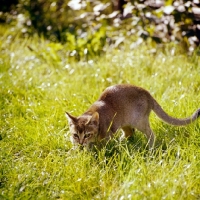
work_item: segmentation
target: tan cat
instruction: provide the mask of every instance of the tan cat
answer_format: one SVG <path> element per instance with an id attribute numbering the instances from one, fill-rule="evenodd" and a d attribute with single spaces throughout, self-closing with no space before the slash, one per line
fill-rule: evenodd
<path id="1" fill-rule="evenodd" d="M 128 137 L 132 135 L 135 128 L 144 133 L 148 140 L 149 147 L 152 148 L 154 144 L 154 134 L 150 127 L 149 120 L 149 116 L 152 109 L 160 119 L 168 123 L 174 125 L 185 125 L 189 124 L 195 120 L 200 116 L 200 108 L 190 117 L 182 119 L 173 118 L 166 113 L 157 102 L 150 94 L 149 92 L 139 87 L 127 84 L 122 84 L 120 85 L 116 85 L 109 87 L 104 91 L 100 97 L 85 113 L 78 117 L 74 117 L 68 113 L 66 113 L 69 123 L 71 135 L 71 140 L 73 144 L 77 144 L 83 146 L 90 147 L 94 144 L 97 144 L 104 139 L 109 140 L 118 129 L 122 129 L 126 137 Z"/>

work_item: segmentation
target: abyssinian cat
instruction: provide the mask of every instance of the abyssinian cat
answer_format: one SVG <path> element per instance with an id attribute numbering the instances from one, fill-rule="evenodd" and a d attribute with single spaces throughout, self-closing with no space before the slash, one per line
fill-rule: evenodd
<path id="1" fill-rule="evenodd" d="M 122 129 L 126 137 L 130 136 L 134 133 L 134 129 L 138 129 L 140 131 L 144 133 L 148 140 L 149 147 L 153 149 L 154 141 L 155 136 L 153 132 L 150 127 L 149 120 L 149 116 L 152 109 L 160 119 L 168 123 L 174 125 L 185 125 L 189 124 L 197 119 L 200 115 L 200 108 L 190 117 L 182 119 L 178 119 L 170 116 L 165 112 L 157 102 L 150 94 L 149 92 L 142 88 L 127 84 L 120 84 L 109 87 L 104 91 L 96 102 L 84 113 L 80 117 L 75 117 L 66 112 L 66 114 L 69 124 L 71 135 L 71 140 L 73 144 L 78 145 L 85 146 L 89 148 L 95 144 L 97 144 L 103 140 L 108 140 L 118 129 Z"/>

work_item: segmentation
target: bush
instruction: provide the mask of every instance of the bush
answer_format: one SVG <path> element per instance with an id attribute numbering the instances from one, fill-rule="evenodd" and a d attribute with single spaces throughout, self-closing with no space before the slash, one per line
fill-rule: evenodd
<path id="1" fill-rule="evenodd" d="M 132 40 L 131 47 L 134 48 L 148 39 L 152 43 L 181 42 L 192 52 L 195 47 L 199 45 L 200 37 L 200 24 L 199 26 L 200 16 L 197 1 L 188 1 L 178 0 L 173 2 L 169 0 L 167 1 L 142 1 L 140 0 L 128 2 L 124 7 L 117 8 L 122 12 L 114 11 L 111 1 L 106 0 L 102 1 L 78 0 L 51 0 L 47 1 L 43 0 L 19 0 L 19 2 L 13 1 L 16 6 L 15 8 L 8 6 L 11 10 L 10 14 L 2 14 L 0 18 L 6 18 L 7 23 L 15 22 L 17 28 L 25 35 L 31 35 L 36 33 L 45 37 L 54 42 L 60 42 L 67 45 L 68 49 L 67 55 L 74 57 L 78 60 L 83 57 L 88 59 L 92 56 L 96 55 L 100 55 L 107 45 L 112 45 L 116 48 L 128 38 Z M 116 7 L 121 1 L 113 1 Z"/>

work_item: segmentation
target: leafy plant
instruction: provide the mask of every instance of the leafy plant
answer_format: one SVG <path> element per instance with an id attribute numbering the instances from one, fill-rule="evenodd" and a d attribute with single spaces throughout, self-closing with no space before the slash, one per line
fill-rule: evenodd
<path id="1" fill-rule="evenodd" d="M 88 60 L 94 55 L 100 55 L 104 52 L 108 46 L 118 47 L 127 40 L 130 40 L 130 48 L 136 48 L 142 43 L 146 42 L 152 45 L 161 44 L 170 42 L 181 43 L 183 47 L 191 53 L 198 46 L 200 41 L 199 34 L 200 29 L 199 26 L 200 17 L 199 12 L 199 5 L 197 1 L 183 1 L 179 0 L 173 1 L 139 1 L 141 0 L 127 2 L 122 10 L 122 15 L 118 11 L 114 10 L 111 1 L 105 0 L 104 1 L 74 0 L 62 1 L 64 0 L 49 0 L 51 1 L 39 0 L 34 1 L 26 0 L 19 0 L 17 6 L 12 8 L 10 13 L 5 11 L 1 13 L 1 17 L 8 23 L 15 27 L 15 31 L 21 32 L 22 36 L 27 36 L 38 34 L 43 36 L 53 42 L 59 42 L 66 47 L 67 54 L 68 58 L 78 60 L 83 59 Z"/>

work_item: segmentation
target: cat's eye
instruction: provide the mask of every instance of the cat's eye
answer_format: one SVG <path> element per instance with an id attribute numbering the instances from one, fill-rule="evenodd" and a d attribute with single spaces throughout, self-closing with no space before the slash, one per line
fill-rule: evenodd
<path id="1" fill-rule="evenodd" d="M 92 135 L 90 134 L 89 133 L 85 135 L 84 138 L 88 138 Z"/>
<path id="2" fill-rule="evenodd" d="M 78 134 L 73 134 L 74 139 L 75 138 L 79 138 Z"/>

